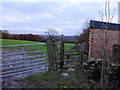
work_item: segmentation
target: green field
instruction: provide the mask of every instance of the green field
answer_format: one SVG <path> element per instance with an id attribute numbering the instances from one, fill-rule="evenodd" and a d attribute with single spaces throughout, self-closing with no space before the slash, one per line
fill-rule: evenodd
<path id="1" fill-rule="evenodd" d="M 75 44 L 67 43 L 65 43 L 65 51 L 73 51 L 72 48 L 75 47 Z"/>
<path id="2" fill-rule="evenodd" d="M 20 45 L 33 44 L 39 44 L 44 42 L 27 41 L 25 40 L 19 40 L 5 39 L 0 39 L 1 43 L 2 41 L 2 46 L 16 45 Z M 34 51 L 38 51 L 45 50 L 45 45 L 37 45 L 33 46 L 24 46 L 24 50 L 25 52 Z M 65 48 L 63 49 L 66 51 L 72 51 L 74 50 L 72 49 L 75 45 L 76 44 L 66 43 L 64 45 Z M 19 50 L 21 52 L 22 51 L 22 47 L 10 47 L 6 48 L 1 48 L 9 51 L 11 51 L 16 52 L 14 51 Z M 25 54 L 28 55 L 33 55 L 33 56 L 37 54 L 38 53 L 34 54 L 33 53 L 31 54 Z M 56 45 L 58 46 L 58 49 L 60 49 L 60 44 Z M 57 55 L 61 55 L 59 53 L 59 51 Z M 69 54 L 65 52 L 64 54 Z M 70 52 L 72 53 L 74 52 Z M 47 51 L 47 48 L 46 49 Z"/>
<path id="3" fill-rule="evenodd" d="M 40 42 L 30 41 L 22 40 L 18 40 L 6 39 L 1 39 L 2 41 L 2 46 L 14 45 L 18 45 L 29 44 L 40 44 Z"/>
<path id="4" fill-rule="evenodd" d="M 39 44 L 44 42 L 29 41 L 23 40 L 19 40 L 5 39 L 0 39 L 1 42 L 2 40 L 2 46 L 16 45 L 20 45 L 33 44 Z M 34 51 L 38 51 L 45 50 L 45 45 L 37 45 L 33 46 L 24 46 L 24 50 L 25 52 Z M 75 44 L 67 43 L 65 43 L 64 46 L 64 51 L 73 51 L 75 50 L 71 48 L 75 47 Z M 11 50 L 22 50 L 22 47 L 10 47 L 6 48 L 2 48 L 4 49 Z M 64 52 L 64 54 L 77 54 L 77 52 Z M 60 51 L 60 44 L 57 45 L 57 46 Z M 47 48 L 46 49 L 47 51 Z"/>
<path id="5" fill-rule="evenodd" d="M 23 40 L 19 40 L 5 39 L 0 39 L 1 42 L 2 40 L 2 46 L 15 45 L 19 45 L 32 44 L 39 44 L 44 42 L 29 41 Z M 25 48 L 29 48 L 33 50 L 41 50 L 42 49 L 43 50 L 44 49 L 44 45 L 39 45 L 41 46 L 28 46 Z M 67 51 L 72 50 L 72 49 L 75 45 L 76 44 L 66 43 L 65 44 L 65 51 Z"/>
<path id="6" fill-rule="evenodd" d="M 31 41 L 21 40 L 17 40 L 5 39 L 1 39 L 2 43 L 2 46 L 17 45 L 21 45 L 32 44 L 41 44 L 42 42 Z M 45 45 L 38 45 L 34 46 L 24 46 L 24 48 L 26 51 L 33 50 L 44 50 L 45 49 Z M 11 48 L 7 48 L 10 49 L 21 49 L 23 47 L 9 47 Z"/>

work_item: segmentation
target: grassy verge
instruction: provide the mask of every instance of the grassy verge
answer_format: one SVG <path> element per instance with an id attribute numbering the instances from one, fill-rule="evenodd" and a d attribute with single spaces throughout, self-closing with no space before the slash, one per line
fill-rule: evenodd
<path id="1" fill-rule="evenodd" d="M 80 71 L 70 71 L 68 76 L 64 77 L 63 75 L 62 77 L 62 73 L 66 71 L 59 70 L 61 71 L 47 72 L 43 74 L 41 74 L 29 76 L 23 79 L 18 79 L 14 81 L 19 82 L 23 82 L 20 84 L 24 86 L 23 87 L 38 88 L 77 88 L 81 87 L 81 81 L 80 83 L 81 76 Z M 27 82 L 26 83 L 26 84 L 23 83 Z"/>

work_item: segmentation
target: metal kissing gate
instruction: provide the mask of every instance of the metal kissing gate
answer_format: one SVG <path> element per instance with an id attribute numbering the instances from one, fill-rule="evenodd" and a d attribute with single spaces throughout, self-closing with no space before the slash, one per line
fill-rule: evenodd
<path id="1" fill-rule="evenodd" d="M 42 43 L 40 44 L 36 44 L 20 45 L 16 45 L 4 46 L 0 46 L 1 51 L 2 49 L 2 54 L 1 54 L 2 56 L 0 60 L 3 63 L 0 63 L 0 66 L 2 66 L 2 68 L 0 68 L 0 77 L 4 78 L 7 77 L 13 77 L 11 76 L 17 77 L 15 76 L 20 77 L 24 76 L 23 75 L 27 76 L 33 73 L 40 72 L 41 70 L 45 70 L 47 69 L 46 58 L 46 43 Z"/>

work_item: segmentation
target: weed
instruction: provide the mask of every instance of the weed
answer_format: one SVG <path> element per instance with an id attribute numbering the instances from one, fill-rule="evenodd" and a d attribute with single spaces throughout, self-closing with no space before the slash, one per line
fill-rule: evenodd
<path id="1" fill-rule="evenodd" d="M 95 81 L 91 79 L 89 80 L 88 80 L 90 88 L 91 86 L 92 88 L 95 83 Z"/>

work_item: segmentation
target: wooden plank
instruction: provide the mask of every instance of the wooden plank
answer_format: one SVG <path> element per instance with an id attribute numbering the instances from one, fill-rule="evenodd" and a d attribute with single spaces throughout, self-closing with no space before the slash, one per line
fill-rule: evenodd
<path id="1" fill-rule="evenodd" d="M 81 65 L 84 61 L 84 57 L 85 49 L 85 42 L 83 42 L 82 45 L 81 58 Z"/>
<path id="2" fill-rule="evenodd" d="M 82 55 L 80 54 L 64 54 L 65 56 L 70 55 Z"/>
<path id="3" fill-rule="evenodd" d="M 51 40 L 47 40 L 47 46 L 48 58 L 49 66 L 49 70 L 52 71 L 54 70 L 54 61 L 52 48 L 52 41 Z"/>
<path id="4" fill-rule="evenodd" d="M 63 33 L 61 36 L 61 41 L 60 54 L 60 60 L 61 60 L 60 64 L 60 68 L 63 68 L 64 62 L 64 44 L 63 37 Z"/>
<path id="5" fill-rule="evenodd" d="M 57 66 L 57 62 L 56 53 L 57 55 L 56 50 L 56 44 L 53 44 L 54 54 L 54 58 L 56 70 L 57 68 L 58 64 Z"/>
<path id="6" fill-rule="evenodd" d="M 79 51 L 63 51 L 66 52 L 81 52 Z"/>

